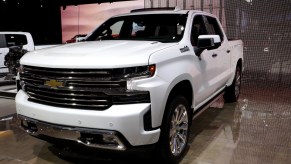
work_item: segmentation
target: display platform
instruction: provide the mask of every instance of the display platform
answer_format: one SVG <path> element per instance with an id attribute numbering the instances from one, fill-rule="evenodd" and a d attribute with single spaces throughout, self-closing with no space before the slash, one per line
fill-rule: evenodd
<path id="1" fill-rule="evenodd" d="M 7 101 L 5 100 L 14 99 L 17 91 L 15 83 L 15 81 L 11 81 L 3 80 L 3 78 L 0 82 L 0 99 L 1 97 L 0 105 L 1 103 L 0 112 L 0 121 L 3 121 L 12 119 L 12 117 L 16 112 L 17 111 L 13 108 L 12 110 L 11 104 L 7 104 Z"/>
<path id="2" fill-rule="evenodd" d="M 14 98 L 16 94 L 17 91 L 15 81 L 10 81 L 2 80 L 4 81 L 0 81 L 0 97 Z"/>

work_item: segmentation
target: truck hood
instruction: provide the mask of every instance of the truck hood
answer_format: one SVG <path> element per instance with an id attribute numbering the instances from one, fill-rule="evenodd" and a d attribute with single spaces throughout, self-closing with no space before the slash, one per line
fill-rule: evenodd
<path id="1" fill-rule="evenodd" d="M 28 53 L 21 58 L 20 63 L 25 65 L 54 68 L 115 68 L 136 66 L 143 65 L 147 65 L 149 60 L 150 55 L 155 52 L 172 46 L 177 45 L 177 43 L 163 43 L 151 41 L 121 41 L 115 40 L 111 41 L 101 41 L 83 42 L 71 44 L 68 44 L 60 46 L 33 51 Z"/>

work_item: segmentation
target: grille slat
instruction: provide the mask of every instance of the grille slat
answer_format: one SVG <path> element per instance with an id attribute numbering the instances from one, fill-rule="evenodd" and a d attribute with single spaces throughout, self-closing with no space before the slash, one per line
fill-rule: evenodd
<path id="1" fill-rule="evenodd" d="M 22 79 L 26 81 L 26 80 L 29 81 L 40 82 L 38 83 L 43 82 L 43 80 L 31 78 L 30 79 L 26 77 L 22 77 Z"/>
<path id="2" fill-rule="evenodd" d="M 42 97 L 44 99 L 50 99 L 58 101 L 62 101 L 69 102 L 67 101 L 76 102 L 85 102 L 85 103 L 89 102 L 93 103 L 95 102 L 104 103 L 108 103 L 109 101 L 110 100 L 102 99 L 89 99 L 89 100 L 77 98 L 71 98 L 57 97 L 53 97 L 50 95 L 45 95 L 40 93 L 42 92 L 34 92 L 36 93 L 28 91 L 26 92 L 33 97 Z"/>
<path id="3" fill-rule="evenodd" d="M 64 93 L 66 92 L 59 92 L 62 90 L 51 90 L 45 89 L 41 88 L 43 89 L 38 89 L 31 86 L 26 86 L 26 89 L 27 91 L 32 90 L 32 92 L 39 92 L 45 94 L 55 94 L 66 97 L 73 97 L 90 98 L 94 97 L 96 98 L 100 98 L 107 97 L 107 95 L 103 94 L 101 94 L 94 92 L 89 93 L 85 94 L 86 93 L 81 91 L 78 93 L 70 92 Z"/>
<path id="4" fill-rule="evenodd" d="M 30 73 L 26 72 L 23 72 L 22 75 L 22 77 L 26 77 L 29 78 L 42 80 L 53 79 L 63 80 L 78 81 L 83 81 L 85 79 L 93 81 L 99 80 L 101 81 L 112 80 L 112 77 L 105 77 L 89 76 L 85 77 L 84 73 L 83 76 L 84 77 L 70 76 L 71 75 L 65 76 L 60 76 L 56 74 L 54 75 L 39 74 L 39 72 L 35 74 L 28 72 Z"/>
<path id="5" fill-rule="evenodd" d="M 92 81 L 94 82 L 90 81 L 82 82 L 82 83 L 74 81 L 71 81 L 67 82 L 67 85 L 71 86 L 82 87 L 94 87 L 111 88 L 115 88 L 124 87 L 126 86 L 126 82 L 124 81 L 112 82 L 114 81 L 104 81 L 100 82 Z"/>
<path id="6" fill-rule="evenodd" d="M 44 73 L 56 75 L 58 74 L 65 75 L 85 75 L 83 74 L 90 75 L 110 75 L 110 71 L 103 71 L 97 70 L 99 71 L 94 71 L 86 69 L 80 70 L 75 70 L 71 69 L 71 70 L 66 69 L 50 70 L 46 68 L 42 68 L 36 69 L 32 67 L 26 67 L 25 69 L 30 72 L 38 74 L 36 73 L 46 74 Z"/>
<path id="7" fill-rule="evenodd" d="M 85 107 L 87 109 L 97 109 L 95 108 L 101 109 L 105 109 L 109 106 L 107 105 L 100 105 L 86 104 L 88 105 L 84 104 L 68 103 L 67 103 L 51 101 L 37 98 L 35 97 L 30 97 L 28 100 L 33 102 L 37 102 L 43 104 L 54 105 L 52 106 L 66 107 L 70 106 L 70 108 L 83 108 Z"/>
<path id="8" fill-rule="evenodd" d="M 24 85 L 23 88 L 29 96 L 28 102 L 29 101 L 41 104 L 59 107 L 92 110 L 106 110 L 114 104 L 139 103 L 149 103 L 150 99 L 149 92 L 145 91 L 127 91 L 126 83 L 126 79 L 117 77 L 122 77 L 124 72 L 120 69 L 72 69 L 50 68 L 27 66 L 23 66 L 23 70 L 20 75 L 20 79 Z"/>

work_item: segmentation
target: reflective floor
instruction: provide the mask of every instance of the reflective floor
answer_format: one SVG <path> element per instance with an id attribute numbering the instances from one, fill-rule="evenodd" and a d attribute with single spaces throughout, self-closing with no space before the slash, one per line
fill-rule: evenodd
<path id="1" fill-rule="evenodd" d="M 291 164 L 291 90 L 289 86 L 285 87 L 270 84 L 266 85 L 258 85 L 262 83 L 253 81 L 248 83 L 244 83 L 240 99 L 237 103 L 223 104 L 223 100 L 214 104 L 214 107 L 208 109 L 194 120 L 191 129 L 189 148 L 185 157 L 181 162 L 183 164 L 209 164 L 209 163 L 222 164 Z M 41 140 L 31 137 L 19 129 L 15 118 L 9 121 L 0 121 L 0 163 L 43 163 L 103 163 L 107 164 L 120 163 L 158 163 L 153 156 L 144 154 L 115 155 L 97 152 L 76 151 L 66 148 L 57 148 Z M 13 99 L 0 98 L 0 109 L 16 111 Z"/>

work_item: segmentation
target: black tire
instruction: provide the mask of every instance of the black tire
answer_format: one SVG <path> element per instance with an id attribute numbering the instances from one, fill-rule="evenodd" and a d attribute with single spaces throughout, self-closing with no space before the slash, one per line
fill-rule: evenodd
<path id="1" fill-rule="evenodd" d="M 190 109 L 189 105 L 185 97 L 181 96 L 176 96 L 169 102 L 168 102 L 164 116 L 161 130 L 161 134 L 158 145 L 157 149 L 158 153 L 160 156 L 162 161 L 166 163 L 178 163 L 184 156 L 188 147 L 188 142 L 191 122 Z M 177 119 L 175 116 L 179 114 L 180 111 L 183 115 L 180 115 L 181 117 Z M 177 150 L 173 150 L 176 145 Z M 172 138 L 171 136 L 172 133 Z"/>
<path id="2" fill-rule="evenodd" d="M 236 71 L 235 76 L 231 85 L 225 89 L 225 93 L 224 96 L 225 102 L 236 102 L 238 100 L 240 93 L 241 84 L 241 80 L 242 74 L 241 69 L 238 65 L 236 68 Z"/>

